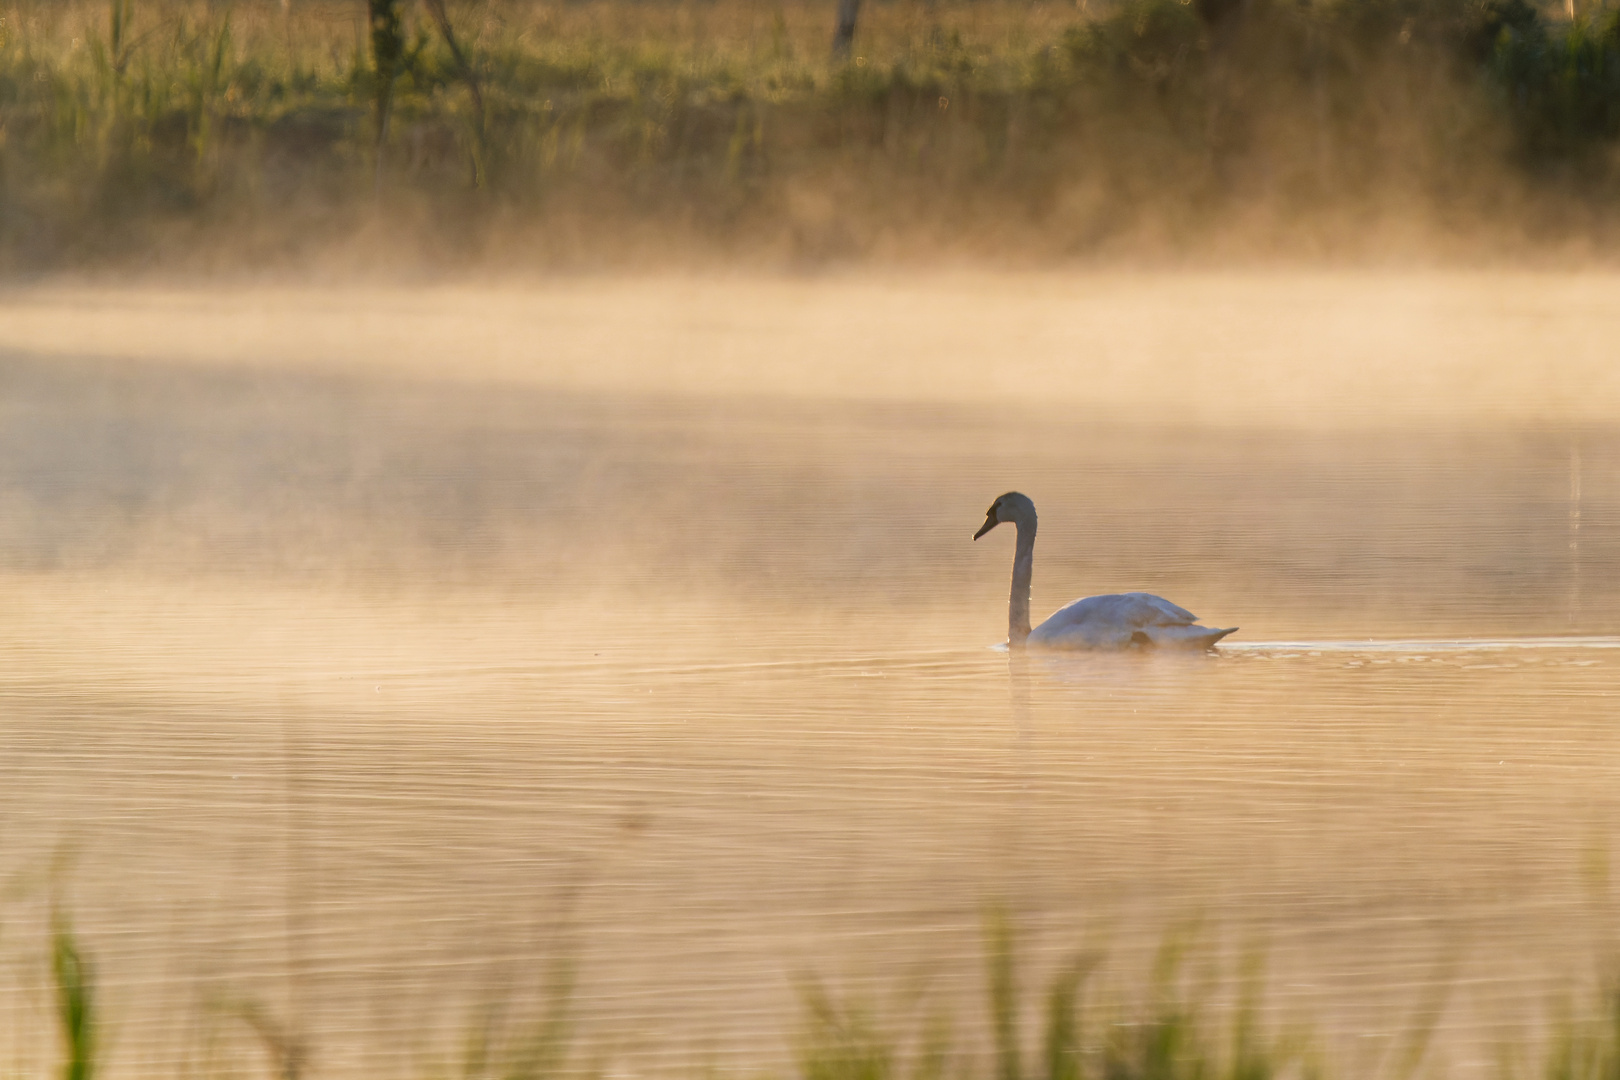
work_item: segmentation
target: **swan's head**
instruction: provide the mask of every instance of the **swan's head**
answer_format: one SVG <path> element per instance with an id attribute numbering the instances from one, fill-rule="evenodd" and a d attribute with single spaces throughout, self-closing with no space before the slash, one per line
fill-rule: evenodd
<path id="1" fill-rule="evenodd" d="M 999 524 L 1008 522 L 1033 524 L 1036 520 L 1036 511 L 1032 500 L 1019 492 L 1009 492 L 997 498 L 987 511 L 985 522 L 974 535 L 975 541 Z"/>

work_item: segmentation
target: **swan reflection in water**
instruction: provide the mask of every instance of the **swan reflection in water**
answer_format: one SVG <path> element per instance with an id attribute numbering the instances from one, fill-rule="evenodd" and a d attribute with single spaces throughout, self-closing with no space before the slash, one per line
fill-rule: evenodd
<path id="1" fill-rule="evenodd" d="M 1158 596 L 1141 592 L 1091 596 L 1069 603 L 1032 630 L 1029 612 L 1034 544 L 1037 530 L 1037 514 L 1032 500 L 1019 492 L 1009 492 L 997 498 L 987 511 L 985 522 L 974 535 L 975 541 L 1002 522 L 1016 525 L 1016 542 L 1009 607 L 1009 647 L 1069 650 L 1115 650 L 1143 647 L 1160 647 L 1206 650 L 1239 628 L 1212 628 L 1198 625 L 1196 615 Z"/>

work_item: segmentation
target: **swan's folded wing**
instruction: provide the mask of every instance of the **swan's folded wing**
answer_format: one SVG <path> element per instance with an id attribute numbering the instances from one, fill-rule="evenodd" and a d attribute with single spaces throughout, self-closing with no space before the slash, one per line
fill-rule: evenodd
<path id="1" fill-rule="evenodd" d="M 1182 608 L 1153 594 L 1134 592 L 1122 594 L 1108 594 L 1086 597 L 1070 603 L 1053 614 L 1037 631 L 1050 635 L 1081 626 L 1130 634 L 1132 630 L 1156 627 L 1192 625 L 1197 617 Z"/>
<path id="2" fill-rule="evenodd" d="M 1048 648 L 1121 649 L 1140 644 L 1208 648 L 1232 630 L 1198 626 L 1192 613 L 1156 595 L 1138 592 L 1092 596 L 1075 601 L 1056 612 L 1031 633 L 1029 644 Z"/>
<path id="3" fill-rule="evenodd" d="M 1140 620 L 1136 625 L 1145 626 L 1189 625 L 1198 621 L 1198 617 L 1185 609 L 1159 596 L 1142 592 L 1121 593 L 1120 599 L 1131 601 L 1130 608 L 1132 618 Z"/>

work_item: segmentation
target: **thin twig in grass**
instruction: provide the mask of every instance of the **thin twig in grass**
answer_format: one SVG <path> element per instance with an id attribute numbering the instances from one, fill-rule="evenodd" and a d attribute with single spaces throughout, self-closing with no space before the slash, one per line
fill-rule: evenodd
<path id="1" fill-rule="evenodd" d="M 307 1051 L 303 1043 L 285 1025 L 278 1022 L 257 1002 L 239 1002 L 232 1010 L 258 1037 L 270 1058 L 275 1076 L 280 1080 L 298 1080 L 303 1074 L 307 1058 Z"/>
<path id="2" fill-rule="evenodd" d="M 458 43 L 444 0 L 422 0 L 449 51 L 456 67 L 469 92 L 474 112 L 474 184 L 481 187 L 484 183 L 485 108 L 478 76 L 467 56 Z"/>

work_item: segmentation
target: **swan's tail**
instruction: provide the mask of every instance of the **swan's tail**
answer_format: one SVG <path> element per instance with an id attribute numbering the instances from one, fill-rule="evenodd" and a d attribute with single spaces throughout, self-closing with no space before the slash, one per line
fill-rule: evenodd
<path id="1" fill-rule="evenodd" d="M 1190 649 L 1211 649 L 1223 638 L 1240 628 L 1212 628 L 1196 625 L 1154 626 L 1146 631 L 1136 631 L 1131 638 L 1131 645 L 1150 645 L 1165 648 Z"/>

